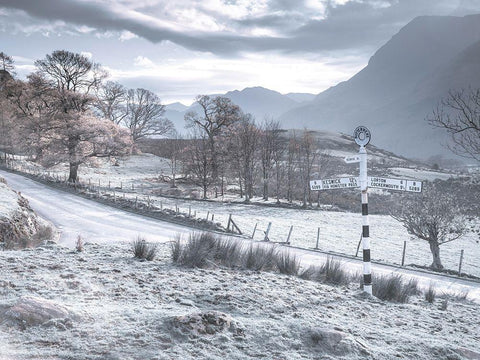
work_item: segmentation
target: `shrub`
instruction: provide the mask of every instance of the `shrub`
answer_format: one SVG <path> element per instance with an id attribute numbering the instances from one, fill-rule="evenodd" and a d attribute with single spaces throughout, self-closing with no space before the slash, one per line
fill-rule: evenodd
<path id="1" fill-rule="evenodd" d="M 389 274 L 391 275 L 375 276 L 373 280 L 373 286 L 372 288 L 374 296 L 382 300 L 404 303 L 408 302 L 410 296 L 418 293 L 418 284 L 417 280 L 411 279 L 407 282 L 404 282 L 403 277 L 397 274 Z"/>
<path id="2" fill-rule="evenodd" d="M 132 248 L 134 253 L 134 257 L 140 259 L 144 259 L 150 261 L 154 259 L 156 255 L 157 251 L 157 246 L 158 245 L 154 244 L 147 243 L 145 239 L 140 237 L 136 237 L 138 238 L 132 242 Z"/>
<path id="3" fill-rule="evenodd" d="M 425 293 L 425 300 L 429 302 L 429 303 L 433 303 L 436 297 L 436 292 L 433 284 L 430 284 L 429 288 L 428 289 Z"/>
<path id="4" fill-rule="evenodd" d="M 263 246 L 259 245 L 253 246 L 253 243 L 245 253 L 243 257 L 243 267 L 250 270 L 260 271 L 263 270 L 274 270 L 276 265 L 276 261 L 275 260 L 277 252 L 276 248 L 272 246 Z"/>
<path id="5" fill-rule="evenodd" d="M 350 280 L 350 276 L 343 268 L 341 261 L 332 259 L 331 257 L 328 257 L 326 262 L 321 266 L 319 267 L 315 276 L 316 280 L 325 283 L 339 285 L 344 284 L 348 284 Z"/>
<path id="6" fill-rule="evenodd" d="M 318 271 L 318 267 L 312 265 L 307 268 L 300 272 L 299 271 L 299 276 L 301 279 L 308 280 L 313 280 L 314 276 L 316 275 Z"/>
<path id="7" fill-rule="evenodd" d="M 171 254 L 173 262 L 177 263 L 178 262 L 180 258 L 182 253 L 181 239 L 180 235 L 176 236 L 175 240 L 171 242 L 170 246 Z"/>
<path id="8" fill-rule="evenodd" d="M 83 241 L 82 237 L 79 235 L 77 236 L 76 247 L 76 251 L 79 252 L 83 252 L 84 248 Z"/>
<path id="9" fill-rule="evenodd" d="M 218 238 L 215 243 L 214 260 L 222 264 L 223 265 L 231 268 L 236 267 L 241 265 L 241 262 L 243 251 L 241 244 L 237 241 L 228 239 L 224 239 Z"/>
<path id="10" fill-rule="evenodd" d="M 276 260 L 276 264 L 278 269 L 280 273 L 288 275 L 292 275 L 296 276 L 299 274 L 300 266 L 300 262 L 295 255 L 292 255 L 288 252 L 277 253 Z"/>
<path id="11" fill-rule="evenodd" d="M 181 265 L 194 268 L 204 268 L 213 261 L 216 238 L 210 233 L 204 232 L 202 233 L 191 233 L 187 242 L 184 246 L 181 245 L 179 240 L 177 240 L 178 244 L 176 245 L 178 258 L 176 262 Z M 172 257 L 173 259 L 173 252 Z"/>

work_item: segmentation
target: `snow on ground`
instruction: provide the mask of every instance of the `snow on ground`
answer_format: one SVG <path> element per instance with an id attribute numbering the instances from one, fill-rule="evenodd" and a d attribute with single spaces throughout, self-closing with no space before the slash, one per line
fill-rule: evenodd
<path id="1" fill-rule="evenodd" d="M 5 218 L 9 218 L 16 212 L 20 211 L 20 207 L 18 203 L 18 194 L 8 187 L 7 184 L 3 183 L 0 177 L 0 219 Z"/>
<path id="2" fill-rule="evenodd" d="M 158 196 L 151 196 L 151 191 L 167 193 L 170 189 L 168 184 L 150 181 L 161 175 L 168 175 L 170 171 L 167 160 L 150 154 L 133 155 L 127 160 L 120 160 L 120 167 L 111 162 L 102 159 L 98 167 L 80 166 L 80 179 L 85 183 L 98 184 L 99 180 L 104 189 L 109 183 L 111 189 L 115 188 L 119 197 L 119 188 L 130 189 L 133 183 L 136 192 L 148 194 L 155 205 L 174 209 L 178 205 L 181 211 L 188 213 L 189 209 L 199 217 L 215 214 L 215 221 L 226 226 L 230 214 L 243 232 L 251 234 L 256 223 L 258 228 L 254 239 L 261 240 L 269 222 L 272 222 L 270 237 L 273 241 L 285 241 L 291 225 L 294 226 L 290 240 L 293 245 L 309 248 L 316 247 L 317 230 L 320 226 L 320 235 L 319 248 L 323 250 L 355 255 L 361 231 L 361 214 L 326 211 L 291 209 L 240 204 L 241 199 L 234 195 L 223 196 L 223 200 L 232 203 L 221 203 L 222 197 L 213 202 L 208 202 L 174 199 Z M 431 265 L 431 256 L 427 241 L 411 238 L 400 223 L 388 216 L 370 215 L 372 252 L 372 260 L 385 261 L 395 264 L 401 264 L 404 241 L 407 241 L 405 263 L 426 266 Z M 441 256 L 445 267 L 457 271 L 462 248 L 464 252 L 462 271 L 480 277 L 480 237 L 474 232 L 469 232 L 466 236 L 456 241 L 442 245 Z M 432 180 L 438 178 L 447 179 L 451 174 L 425 170 L 401 168 L 392 168 L 395 175 L 390 177 L 403 177 L 424 180 Z M 137 193 L 127 193 L 125 196 L 135 199 Z M 470 226 L 480 230 L 478 220 Z M 276 200 L 271 198 L 268 204 L 273 204 Z M 252 202 L 263 202 L 259 197 Z M 57 168 L 65 173 L 67 169 Z M 140 197 L 146 200 L 146 194 Z"/>
<path id="3" fill-rule="evenodd" d="M 47 359 L 123 359 L 280 359 L 477 359 L 480 355 L 480 321 L 476 315 L 480 310 L 479 304 L 449 299 L 446 310 L 442 310 L 445 300 L 437 298 L 433 304 L 427 303 L 421 296 L 412 298 L 409 304 L 389 303 L 361 296 L 356 285 L 345 287 L 334 287 L 277 274 L 223 269 L 200 270 L 177 267 L 171 264 L 168 244 L 160 244 L 158 258 L 151 262 L 142 262 L 134 259 L 128 244 L 100 245 L 87 243 L 82 254 L 54 245 L 22 251 L 0 252 L 2 275 L 0 282 L 0 358 L 12 360 Z M 11 311 L 23 304 L 48 305 L 42 317 L 31 318 Z M 51 315 L 56 303 L 58 308 L 57 314 L 68 317 L 59 319 Z"/>
<path id="4" fill-rule="evenodd" d="M 437 179 L 442 180 L 447 180 L 453 177 L 456 177 L 457 175 L 452 173 L 437 171 L 421 169 L 413 168 L 397 168 L 393 167 L 388 169 L 393 175 L 401 178 L 421 180 L 422 181 L 433 181 Z"/>
<path id="5" fill-rule="evenodd" d="M 279 242 L 286 241 L 291 226 L 293 226 L 290 243 L 295 246 L 307 248 L 316 248 L 318 228 L 320 228 L 319 249 L 326 251 L 355 255 L 360 237 L 362 226 L 362 219 L 361 214 L 327 211 L 291 209 L 239 204 L 232 203 L 200 202 L 163 198 L 154 198 L 157 205 L 161 201 L 163 206 L 172 208 L 179 207 L 181 211 L 188 213 L 188 205 L 197 210 L 197 217 L 206 217 L 207 213 L 214 214 L 214 220 L 226 226 L 230 214 L 241 230 L 245 233 L 251 235 L 257 223 L 257 228 L 254 239 L 262 241 L 269 222 L 273 223 L 268 237 L 273 241 Z M 401 264 L 404 241 L 407 241 L 405 264 L 412 264 L 427 266 L 431 264 L 432 259 L 428 243 L 422 240 L 411 237 L 400 223 L 389 216 L 379 215 L 369 215 L 372 259 L 378 261 L 385 261 L 395 264 Z M 480 268 L 478 264 L 480 257 L 480 236 L 472 231 L 460 239 L 441 246 L 441 257 L 446 268 L 458 270 L 460 250 L 464 248 L 464 254 L 462 271 L 473 275 L 480 276 Z M 475 223 L 475 227 L 479 227 L 479 223 Z"/>

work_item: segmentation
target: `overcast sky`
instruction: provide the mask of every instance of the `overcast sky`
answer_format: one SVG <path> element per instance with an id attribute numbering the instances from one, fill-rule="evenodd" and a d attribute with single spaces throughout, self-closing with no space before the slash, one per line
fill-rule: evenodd
<path id="1" fill-rule="evenodd" d="M 180 101 L 189 104 L 197 94 L 221 93 L 252 86 L 263 86 L 283 93 L 294 92 L 318 93 L 350 77 L 366 65 L 370 56 L 403 26 L 418 15 L 463 15 L 480 12 L 480 0 L 174 0 L 0 0 L 0 50 L 14 57 L 19 77 L 23 77 L 34 69 L 33 62 L 58 49 L 64 49 L 85 54 L 108 69 L 111 78 L 129 87 L 143 87 L 156 92 L 165 103 Z"/>

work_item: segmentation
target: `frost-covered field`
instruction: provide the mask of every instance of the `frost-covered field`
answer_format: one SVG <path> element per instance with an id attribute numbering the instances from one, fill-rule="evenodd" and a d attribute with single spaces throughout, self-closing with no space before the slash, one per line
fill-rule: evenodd
<path id="1" fill-rule="evenodd" d="M 190 206 L 192 214 L 196 212 L 196 217 L 205 217 L 214 213 L 215 220 L 226 226 L 230 214 L 244 233 L 251 234 L 257 223 L 257 229 L 254 239 L 261 240 L 269 222 L 273 222 L 269 238 L 273 241 L 285 241 L 288 235 L 290 226 L 294 226 L 290 240 L 292 245 L 309 248 L 316 247 L 317 232 L 320 227 L 319 249 L 351 255 L 355 255 L 361 231 L 361 214 L 326 211 L 291 209 L 242 204 L 240 198 L 231 195 L 223 197 L 224 203 L 220 201 L 211 202 L 180 200 L 157 196 L 149 196 L 155 205 L 175 209 L 177 205 L 182 212 L 188 213 Z M 104 160 L 98 162 L 97 167 L 80 166 L 80 178 L 83 183 L 100 184 L 105 188 L 109 183 L 111 188 L 120 187 L 131 189 L 132 183 L 137 191 L 150 194 L 152 190 L 163 189 L 164 192 L 169 190 L 169 185 L 151 181 L 159 176 L 170 174 L 170 169 L 167 160 L 150 154 L 134 155 L 126 160 L 121 160 L 118 167 Z M 370 228 L 372 259 L 401 265 L 404 241 L 407 241 L 405 264 L 428 266 L 432 262 L 428 243 L 410 236 L 399 222 L 388 216 L 370 215 Z M 449 269 L 458 270 L 461 250 L 464 250 L 462 271 L 480 277 L 480 238 L 478 233 L 470 232 L 461 239 L 441 246 L 441 256 L 444 266 Z M 425 180 L 446 179 L 452 174 L 428 170 L 401 168 L 391 168 L 391 172 L 401 177 Z M 480 222 L 478 218 L 467 225 L 477 231 L 480 229 Z M 66 173 L 65 166 L 60 165 L 54 170 L 62 174 Z M 135 198 L 136 194 L 126 194 L 127 197 Z M 275 199 L 270 199 L 269 204 L 275 203 Z M 262 202 L 261 198 L 252 201 Z"/>
<path id="2" fill-rule="evenodd" d="M 103 245 L 85 244 L 85 252 L 79 253 L 54 245 L 22 251 L 0 252 L 0 265 L 2 272 L 0 283 L 0 358 L 12 360 L 43 359 L 123 359 L 254 359 L 472 359 L 480 357 L 480 321 L 476 315 L 480 310 L 479 304 L 449 300 L 447 310 L 442 310 L 442 298 L 429 305 L 421 296 L 412 298 L 409 304 L 397 304 L 363 298 L 355 286 L 333 287 L 278 274 L 223 269 L 195 270 L 172 266 L 167 244 L 160 244 L 158 258 L 151 262 L 142 262 L 134 259 L 127 244 Z M 46 309 L 32 317 L 31 308 Z"/>
<path id="3" fill-rule="evenodd" d="M 256 223 L 258 228 L 255 234 L 255 240 L 263 240 L 269 222 L 272 222 L 269 238 L 273 241 L 286 241 L 291 226 L 293 225 L 290 241 L 291 245 L 308 248 L 315 248 L 318 228 L 320 229 L 319 249 L 351 255 L 355 255 L 361 232 L 362 223 L 361 214 L 326 211 L 290 209 L 238 204 L 220 204 L 212 202 L 194 202 L 191 206 L 197 210 L 197 216 L 206 216 L 207 212 L 216 214 L 214 219 L 226 226 L 230 213 L 241 230 L 248 234 L 252 234 Z M 430 265 L 432 261 L 428 243 L 422 240 L 411 238 L 401 224 L 389 216 L 375 215 L 370 215 L 370 231 L 372 255 L 372 259 L 385 261 L 396 264 L 401 264 L 404 241 L 407 241 L 405 264 Z M 480 247 L 478 234 L 470 232 L 461 239 L 441 246 L 441 254 L 444 266 L 450 269 L 458 269 L 460 250 L 464 248 L 464 257 L 462 271 L 480 276 Z M 174 208 L 178 205 L 181 211 L 188 212 L 189 201 L 161 198 L 163 205 Z M 472 226 L 479 226 L 478 222 L 472 222 Z"/>

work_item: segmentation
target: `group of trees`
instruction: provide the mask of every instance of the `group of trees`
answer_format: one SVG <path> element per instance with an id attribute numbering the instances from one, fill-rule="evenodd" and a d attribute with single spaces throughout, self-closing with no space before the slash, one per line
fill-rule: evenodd
<path id="1" fill-rule="evenodd" d="M 203 95 L 196 98 L 200 111 L 187 113 L 185 119 L 187 127 L 191 129 L 191 136 L 175 154 L 170 153 L 169 157 L 180 158 L 183 165 L 183 173 L 196 184 L 202 188 L 204 198 L 206 198 L 208 189 L 212 189 L 222 197 L 228 185 L 235 187 L 247 204 L 253 196 L 262 196 L 266 201 L 273 195 L 279 203 L 281 197 L 288 200 L 301 199 L 304 207 L 312 201 L 309 184 L 313 170 L 323 171 L 328 157 L 322 150 L 320 144 L 312 131 L 289 132 L 281 129 L 278 122 L 267 118 L 258 125 L 252 115 L 243 113 L 240 108 L 227 98 L 219 96 L 213 97 Z M 164 144 L 169 143 L 167 139 Z"/>
<path id="2" fill-rule="evenodd" d="M 169 134 L 173 129 L 172 123 L 163 117 L 165 110 L 157 95 L 145 89 L 127 89 L 117 83 L 104 81 L 108 74 L 98 65 L 85 56 L 67 51 L 59 50 L 47 55 L 44 59 L 35 61 L 36 71 L 29 75 L 27 81 L 17 80 L 12 77 L 14 66 L 12 57 L 0 52 L 1 81 L 0 86 L 0 147 L 6 152 L 20 152 L 31 156 L 36 160 L 46 165 L 51 165 L 66 161 L 69 165 L 69 182 L 77 182 L 79 165 L 95 157 L 122 156 L 135 150 L 135 143 L 148 136 Z"/>

